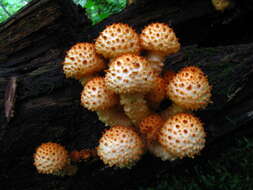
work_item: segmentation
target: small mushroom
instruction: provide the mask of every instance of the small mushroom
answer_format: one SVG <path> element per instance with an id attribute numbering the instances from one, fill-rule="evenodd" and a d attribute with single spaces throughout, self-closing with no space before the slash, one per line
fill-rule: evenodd
<path id="1" fill-rule="evenodd" d="M 59 144 L 50 142 L 46 143 L 44 143 L 39 146 L 36 150 L 36 151 L 34 155 L 34 165 L 39 173 L 45 174 L 49 174 L 61 176 L 68 175 L 73 175 L 75 174 L 77 169 L 76 167 L 71 165 L 69 155 L 67 151 L 64 147 Z"/>
<path id="2" fill-rule="evenodd" d="M 150 114 L 151 112 L 147 105 L 146 101 L 143 96 L 152 89 L 154 88 L 154 82 L 156 79 L 157 75 L 150 66 L 149 62 L 143 57 L 132 54 L 126 54 L 121 56 L 120 56 L 113 60 L 110 65 L 108 70 L 106 72 L 105 81 L 108 88 L 118 94 L 120 94 L 120 102 L 123 106 L 126 114 L 132 121 L 136 125 L 144 118 Z"/>
<path id="3" fill-rule="evenodd" d="M 175 156 L 180 158 L 187 157 L 193 158 L 204 148 L 205 144 L 205 140 L 206 134 L 204 130 L 202 122 L 196 117 L 191 114 L 185 113 L 178 113 L 167 120 L 162 127 L 158 135 L 158 142 L 171 154 Z"/>
<path id="4" fill-rule="evenodd" d="M 179 51 L 180 47 L 180 44 L 172 28 L 170 28 L 167 24 L 161 23 L 152 23 L 148 25 L 142 30 L 142 31 L 140 35 L 140 40 L 141 48 L 148 51 L 147 59 L 151 62 L 151 64 L 155 71 L 159 72 L 160 73 L 164 64 L 163 63 L 167 55 L 173 54 Z"/>
<path id="5" fill-rule="evenodd" d="M 80 80 L 83 85 L 90 79 L 92 78 L 94 74 L 100 71 L 105 68 L 105 64 L 103 60 L 96 53 L 94 44 L 90 43 L 77 43 L 68 50 L 65 57 L 63 64 L 63 69 L 65 74 L 67 78 L 74 78 L 78 80 Z"/>
<path id="6" fill-rule="evenodd" d="M 189 66 L 180 70 L 167 86 L 167 96 L 176 104 L 181 107 L 185 109 L 193 110 L 202 109 L 206 107 L 211 101 L 210 99 L 211 97 L 211 87 L 206 76 L 201 69 L 195 66 Z"/>
<path id="7" fill-rule="evenodd" d="M 108 26 L 102 31 L 98 37 L 95 42 L 95 46 L 97 53 L 102 55 L 106 58 L 110 58 L 111 59 L 127 53 L 138 54 L 140 53 L 140 48 L 139 37 L 138 35 L 133 28 L 126 24 L 122 23 L 115 23 L 113 24 Z"/>
<path id="8" fill-rule="evenodd" d="M 130 168 L 135 165 L 138 160 L 140 160 L 141 157 L 145 150 L 144 148 L 144 144 L 141 138 L 134 129 L 130 127 L 120 126 L 113 126 L 113 127 L 105 131 L 105 132 L 101 138 L 100 138 L 98 147 L 97 148 L 97 153 L 100 158 L 103 162 L 111 167 L 113 166 L 121 168 Z"/>
<path id="9" fill-rule="evenodd" d="M 119 104 L 119 100 L 118 95 L 117 95 L 111 90 L 106 87 L 104 78 L 102 77 L 94 77 L 94 78 L 87 82 L 81 94 L 81 105 L 89 110 L 94 111 L 96 111 L 98 115 L 100 120 L 105 123 L 105 125 L 113 126 L 114 125 L 124 125 L 128 126 L 132 125 L 132 123 L 130 119 L 125 115 L 123 111 L 120 111 L 120 110 L 117 105 Z"/>

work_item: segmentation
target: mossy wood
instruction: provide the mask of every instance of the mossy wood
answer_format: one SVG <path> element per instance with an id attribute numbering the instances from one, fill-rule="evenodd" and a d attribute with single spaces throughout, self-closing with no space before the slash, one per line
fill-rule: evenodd
<path id="1" fill-rule="evenodd" d="M 235 1 L 233 7 L 223 13 L 215 12 L 209 0 L 183 1 L 141 1 L 133 4 L 120 14 L 115 15 L 92 27 L 81 8 L 76 6 L 70 0 L 35 0 L 5 23 L 0 25 L 0 148 L 0 183 L 4 188 L 13 189 L 93 189 L 115 188 L 132 189 L 142 184 L 148 184 L 155 181 L 155 177 L 170 172 L 183 170 L 185 167 L 190 168 L 200 160 L 212 156 L 217 156 L 220 150 L 213 148 L 227 136 L 252 132 L 248 127 L 253 115 L 253 90 L 250 86 L 252 81 L 253 63 L 253 56 L 252 29 L 248 28 L 247 22 L 252 15 L 253 7 L 248 1 L 239 2 Z M 212 104 L 205 110 L 197 112 L 204 123 L 208 136 L 207 145 L 201 156 L 194 160 L 183 159 L 172 163 L 162 161 L 147 154 L 132 170 L 117 170 L 105 167 L 100 161 L 79 164 L 79 172 L 73 177 L 58 178 L 60 177 L 38 175 L 33 165 L 33 155 L 35 148 L 43 142 L 51 141 L 61 143 L 69 150 L 95 147 L 105 126 L 97 120 L 96 114 L 88 111 L 80 106 L 80 94 L 82 87 L 78 81 L 64 78 L 61 64 L 66 50 L 73 44 L 80 41 L 92 41 L 106 25 L 115 22 L 125 22 L 135 27 L 138 32 L 145 24 L 156 21 L 165 22 L 170 24 L 175 29 L 183 47 L 180 52 L 167 58 L 165 68 L 177 70 L 187 65 L 196 65 L 202 68 L 207 75 L 213 88 Z M 9 103 L 8 109 L 3 108 Z"/>

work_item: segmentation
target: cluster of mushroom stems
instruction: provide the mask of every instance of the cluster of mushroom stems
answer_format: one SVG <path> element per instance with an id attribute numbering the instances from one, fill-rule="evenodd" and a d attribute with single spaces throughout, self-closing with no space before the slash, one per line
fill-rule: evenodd
<path id="1" fill-rule="evenodd" d="M 166 57 L 179 51 L 180 45 L 173 29 L 164 23 L 152 23 L 144 27 L 140 34 L 127 24 L 117 23 L 108 26 L 104 29 L 93 43 L 81 42 L 74 45 L 67 51 L 63 64 L 63 70 L 67 78 L 79 79 L 84 88 L 81 94 L 81 104 L 84 108 L 97 113 L 99 120 L 109 127 L 102 135 L 96 148 L 92 150 L 73 151 L 67 154 L 63 147 L 56 143 L 45 143 L 38 147 L 34 155 L 34 164 L 39 172 L 64 175 L 73 174 L 75 170 L 70 161 L 88 160 L 92 157 L 97 157 L 110 167 L 131 168 L 141 157 L 147 151 L 159 158 L 170 161 L 187 157 L 194 158 L 204 148 L 206 134 L 202 123 L 192 112 L 199 109 L 204 109 L 211 101 L 211 89 L 207 77 L 199 67 L 193 66 L 184 67 L 177 73 L 171 70 L 164 71 L 163 65 Z M 168 97 L 173 103 L 167 109 L 158 112 L 161 102 Z M 56 147 L 61 147 L 59 152 Z"/>

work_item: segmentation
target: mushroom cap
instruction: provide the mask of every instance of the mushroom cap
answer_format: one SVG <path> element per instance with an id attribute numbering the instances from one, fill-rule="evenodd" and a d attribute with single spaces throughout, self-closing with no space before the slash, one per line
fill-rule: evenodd
<path id="1" fill-rule="evenodd" d="M 167 86 L 167 96 L 174 102 L 178 105 L 186 109 L 194 110 L 206 108 L 205 107 L 212 101 L 210 100 L 211 96 L 211 86 L 210 86 L 207 78 L 200 68 L 194 66 L 184 67 L 181 71 L 180 70 Z"/>
<path id="2" fill-rule="evenodd" d="M 102 110 L 109 108 L 115 105 L 119 102 L 119 99 L 117 95 L 112 91 L 106 87 L 105 81 L 103 77 L 94 77 L 94 78 L 88 81 L 84 87 L 83 91 L 81 93 L 81 105 L 88 109 L 93 111 Z"/>
<path id="3" fill-rule="evenodd" d="M 90 43 L 77 43 L 68 50 L 65 57 L 63 64 L 64 64 L 63 69 L 65 74 L 67 78 L 71 77 L 72 78 L 79 79 L 85 76 L 86 75 L 92 74 L 101 70 L 105 67 L 104 61 L 96 54 L 95 48 L 94 44 Z"/>
<path id="4" fill-rule="evenodd" d="M 151 141 L 156 139 L 157 138 L 157 134 L 164 123 L 164 121 L 161 117 L 160 115 L 156 114 L 152 114 L 142 120 L 139 125 L 139 130 L 142 135 L 148 140 L 146 141 Z"/>
<path id="5" fill-rule="evenodd" d="M 178 52 L 180 48 L 180 44 L 172 28 L 170 28 L 167 24 L 161 23 L 152 23 L 148 25 L 141 31 L 140 38 L 141 47 L 144 49 L 157 52 L 165 56 L 171 54 Z"/>
<path id="6" fill-rule="evenodd" d="M 178 113 L 168 119 L 160 130 L 159 134 L 158 135 L 158 140 L 161 145 L 167 149 L 171 154 L 180 158 L 187 156 L 192 158 L 196 155 L 200 153 L 200 151 L 204 148 L 205 144 L 205 139 L 206 135 L 204 130 L 203 125 L 199 119 L 191 114 L 185 113 Z"/>
<path id="7" fill-rule="evenodd" d="M 36 150 L 35 154 L 34 155 L 34 164 L 37 169 L 37 170 L 39 173 L 48 174 L 52 174 L 57 172 L 61 170 L 67 165 L 69 160 L 69 156 L 67 151 L 64 147 L 59 144 L 50 142 L 46 143 L 44 143 L 39 146 Z"/>
<path id="8" fill-rule="evenodd" d="M 149 62 L 144 58 L 140 56 L 132 54 L 126 54 L 119 57 L 112 61 L 106 73 L 105 79 L 107 87 L 117 93 L 133 93 L 142 92 L 144 93 L 150 91 L 154 86 L 157 74 L 156 74 L 150 66 Z"/>
<path id="9" fill-rule="evenodd" d="M 120 23 L 114 23 L 114 24 L 107 26 L 100 34 L 96 40 L 95 44 L 96 50 L 99 54 L 101 54 L 106 58 L 111 58 L 122 55 L 128 53 L 139 54 L 140 50 L 139 36 L 138 35 L 133 28 L 126 24 Z"/>
<path id="10" fill-rule="evenodd" d="M 144 152 L 144 144 L 140 136 L 135 132 L 133 128 L 122 126 L 114 126 L 106 131 L 103 135 L 99 141 L 99 144 L 97 148 L 97 153 L 100 158 L 103 162 L 111 167 L 114 166 L 121 168 L 128 167 L 126 168 L 131 168 L 141 157 L 141 156 Z"/>

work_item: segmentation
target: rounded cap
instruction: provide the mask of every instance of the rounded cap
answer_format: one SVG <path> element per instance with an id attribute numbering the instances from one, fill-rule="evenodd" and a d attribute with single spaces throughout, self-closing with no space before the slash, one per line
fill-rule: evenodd
<path id="1" fill-rule="evenodd" d="M 157 74 L 156 74 L 150 66 L 149 62 L 144 58 L 143 57 L 131 54 L 127 54 L 119 57 L 112 61 L 106 73 L 106 74 L 105 78 L 107 87 L 117 93 L 131 93 L 142 92 L 144 93 L 150 91 L 154 86 Z"/>
<path id="2" fill-rule="evenodd" d="M 78 43 L 73 46 L 72 46 L 70 50 L 67 51 L 64 62 L 62 63 L 64 64 L 63 69 L 65 74 L 67 78 L 72 78 L 79 79 L 85 76 L 86 75 L 92 74 L 101 70 L 105 67 L 105 65 L 103 61 L 96 53 L 94 44 L 90 43 Z"/>
<path id="3" fill-rule="evenodd" d="M 194 158 L 195 155 L 199 154 L 202 149 L 204 148 L 205 144 L 205 137 L 206 135 L 202 124 L 199 119 L 191 114 L 183 113 L 179 113 L 169 118 L 165 123 L 161 129 L 159 134 L 158 135 L 158 140 L 160 144 L 164 147 L 173 155 L 182 158 L 186 156 L 193 158 Z"/>
<path id="4" fill-rule="evenodd" d="M 122 168 L 127 167 L 127 168 L 131 168 L 141 157 L 141 156 L 144 152 L 144 143 L 143 143 L 141 138 L 140 137 L 132 128 L 123 126 L 114 126 L 106 131 L 103 135 L 99 141 L 99 145 L 97 148 L 97 153 L 100 158 L 103 162 L 111 167 L 114 166 Z"/>
<path id="5" fill-rule="evenodd" d="M 140 133 L 146 137 L 147 141 L 151 141 L 156 139 L 157 138 L 157 134 L 160 129 L 164 123 L 164 120 L 157 114 L 153 114 L 145 118 L 140 122 L 139 127 Z"/>
<path id="6" fill-rule="evenodd" d="M 140 39 L 141 45 L 142 48 L 151 51 L 156 51 L 165 56 L 171 54 L 178 52 L 180 48 L 180 44 L 172 28 L 170 28 L 167 24 L 161 23 L 151 23 L 143 29 L 140 35 Z"/>
<path id="7" fill-rule="evenodd" d="M 211 94 L 211 87 L 208 82 L 208 80 L 204 73 L 202 72 L 200 68 L 194 66 L 190 66 L 184 68 L 178 73 L 176 75 L 171 81 L 167 87 L 167 96 L 174 102 L 178 105 L 186 109 L 194 110 L 201 109 L 205 108 L 211 101 L 210 102 Z"/>
<path id="8" fill-rule="evenodd" d="M 106 27 L 100 34 L 98 38 L 96 40 L 95 45 L 97 52 L 107 58 L 111 58 L 122 55 L 128 53 L 139 54 L 140 50 L 139 37 L 137 33 L 129 25 L 121 23 L 116 23 Z"/>
<path id="9" fill-rule="evenodd" d="M 48 174 L 52 174 L 57 172 L 61 170 L 68 164 L 69 158 L 67 150 L 62 146 L 56 143 L 49 142 L 47 143 L 41 144 L 36 150 L 35 154 L 34 155 L 34 164 L 36 168 L 39 173 Z"/>
<path id="10" fill-rule="evenodd" d="M 87 82 L 87 83 L 84 87 L 84 88 L 81 94 L 81 105 L 88 109 L 93 111 L 102 110 L 109 108 L 115 105 L 119 102 L 118 96 L 112 91 L 107 88 L 105 84 L 105 81 L 103 77 L 96 77 Z"/>

